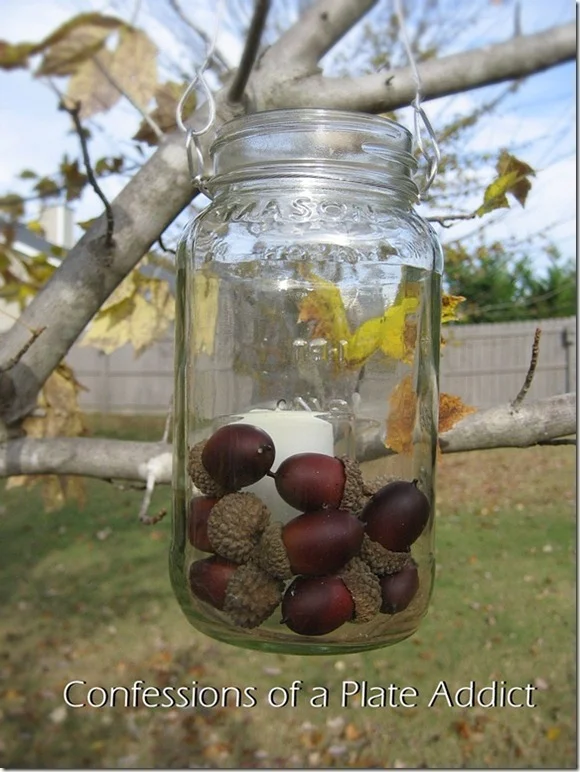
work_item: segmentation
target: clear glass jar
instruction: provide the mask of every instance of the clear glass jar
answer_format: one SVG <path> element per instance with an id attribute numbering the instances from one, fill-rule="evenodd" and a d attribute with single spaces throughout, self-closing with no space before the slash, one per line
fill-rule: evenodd
<path id="1" fill-rule="evenodd" d="M 265 112 L 237 119 L 221 127 L 212 149 L 215 174 L 208 185 L 214 201 L 186 230 L 178 250 L 174 446 L 174 509 L 170 567 L 173 589 L 191 625 L 222 642 L 266 651 L 305 654 L 348 653 L 394 644 L 415 632 L 428 607 L 434 572 L 434 477 L 437 440 L 442 251 L 432 228 L 412 209 L 418 198 L 411 135 L 403 126 L 379 117 L 342 111 L 298 109 Z"/>

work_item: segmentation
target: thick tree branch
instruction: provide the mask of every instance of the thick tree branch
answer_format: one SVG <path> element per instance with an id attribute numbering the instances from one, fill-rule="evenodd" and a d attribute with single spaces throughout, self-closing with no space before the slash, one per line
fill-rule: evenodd
<path id="1" fill-rule="evenodd" d="M 541 33 L 519 37 L 504 43 L 424 62 L 419 66 L 423 100 L 440 97 L 537 73 L 576 58 L 576 25 L 572 23 L 550 29 Z M 410 67 L 389 73 L 382 72 L 355 78 L 331 78 L 315 75 L 297 82 L 287 81 L 279 86 L 276 97 L 288 107 L 307 107 L 340 108 L 358 111 L 375 112 L 389 111 L 409 105 L 415 96 L 416 87 Z"/>
<path id="2" fill-rule="evenodd" d="M 78 475 L 103 479 L 146 481 L 154 468 L 156 484 L 171 483 L 172 452 L 169 444 L 83 438 L 58 438 L 54 439 L 17 439 L 0 444 L 0 477 L 25 474 L 55 474 Z M 547 442 L 563 436 L 574 434 L 576 430 L 575 394 L 565 394 L 522 405 L 516 413 L 509 404 L 493 408 L 468 416 L 440 438 L 441 451 L 445 453 L 502 447 L 526 447 Z M 359 460 L 369 460 L 389 454 L 378 432 L 374 429 L 362 433 L 358 454 Z M 192 445 L 206 435 L 201 431 L 191 438 Z"/>
<path id="3" fill-rule="evenodd" d="M 168 136 L 111 204 L 115 219 L 115 246 L 109 253 L 106 248 L 106 218 L 100 217 L 69 253 L 67 258 L 21 315 L 22 325 L 15 325 L 0 338 L 0 366 L 14 357 L 26 341 L 25 328 L 47 327 L 41 338 L 32 345 L 8 375 L 12 382 L 13 400 L 0 408 L 6 424 L 15 423 L 33 408 L 40 388 L 111 293 L 193 197 L 182 135 Z M 405 70 L 391 76 L 396 82 L 386 89 L 383 75 L 343 81 L 307 77 L 301 85 L 284 79 L 295 77 L 293 69 L 285 70 L 281 64 L 309 52 L 310 61 L 317 60 L 372 4 L 371 0 L 319 0 L 267 53 L 250 81 L 256 105 L 261 109 L 311 105 L 353 109 L 388 110 L 410 102 L 415 90 L 410 73 Z M 425 63 L 421 71 L 427 98 L 449 92 L 445 78 L 451 77 L 452 90 L 464 90 L 499 80 L 526 75 L 575 57 L 575 25 L 568 25 L 538 35 L 523 37 L 505 44 Z M 216 97 L 216 126 L 233 117 L 233 108 L 227 102 L 227 90 L 223 89 Z M 206 157 L 214 134 L 210 131 L 200 139 Z M 311 17 L 315 13 L 328 13 L 328 19 Z"/>
<path id="4" fill-rule="evenodd" d="M 279 80 L 281 76 L 290 80 L 317 72 L 319 61 L 379 0 L 317 0 L 304 13 L 300 20 L 282 35 L 275 45 L 264 54 L 261 66 Z"/>

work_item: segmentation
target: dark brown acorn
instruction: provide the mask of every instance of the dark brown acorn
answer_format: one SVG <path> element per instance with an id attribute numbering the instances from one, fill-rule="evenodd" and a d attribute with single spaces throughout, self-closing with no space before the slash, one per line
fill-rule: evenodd
<path id="1" fill-rule="evenodd" d="M 331 632 L 352 619 L 355 611 L 353 598 L 342 579 L 337 576 L 323 576 L 319 577 L 297 577 L 287 589 L 282 600 L 282 622 L 288 626 L 291 630 L 301 635 L 314 636 L 324 635 Z"/>
<path id="2" fill-rule="evenodd" d="M 302 514 L 293 519 L 283 526 L 281 536 L 293 574 L 318 575 L 331 574 L 343 567 L 360 549 L 364 534 L 364 527 L 360 520 L 347 511 L 334 509 L 323 509 Z"/>
<path id="3" fill-rule="evenodd" d="M 397 481 L 388 484 L 373 495 L 363 509 L 360 517 L 366 525 L 366 533 L 371 540 L 377 542 L 386 549 L 397 552 L 404 552 L 414 543 L 424 529 L 429 519 L 430 507 L 427 497 L 418 488 L 415 482 Z"/>
<path id="4" fill-rule="evenodd" d="M 236 563 L 217 556 L 213 556 L 192 563 L 189 570 L 189 582 L 192 593 L 199 599 L 208 603 L 218 609 L 223 609 L 229 582 L 238 567 Z"/>
<path id="5" fill-rule="evenodd" d="M 303 511 L 317 510 L 326 507 L 339 508 L 345 485 L 345 470 L 343 464 L 339 458 L 319 453 L 307 452 L 293 455 L 285 459 L 278 468 L 275 474 L 275 482 L 278 493 L 290 506 Z"/>
<path id="6" fill-rule="evenodd" d="M 236 491 L 257 482 L 271 469 L 275 456 L 275 450 L 272 438 L 263 430 L 250 424 L 229 424 L 217 430 L 205 443 L 201 456 L 202 465 L 214 481 L 228 491 Z"/>
<path id="7" fill-rule="evenodd" d="M 399 572 L 381 577 L 380 580 L 382 598 L 381 613 L 394 614 L 402 611 L 407 608 L 417 593 L 419 586 L 419 577 L 417 568 L 414 564 L 409 564 Z"/>
<path id="8" fill-rule="evenodd" d="M 190 567 L 189 574 L 190 587 L 194 596 L 218 609 L 223 611 L 235 625 L 244 628 L 252 628 L 258 626 L 270 616 L 282 599 L 283 583 L 270 576 L 258 566 L 251 562 L 241 565 L 217 556 L 213 556 L 193 563 Z"/>
<path id="9" fill-rule="evenodd" d="M 208 536 L 208 519 L 211 513 L 212 508 L 220 499 L 213 497 L 197 497 L 192 500 L 189 507 L 188 528 L 188 534 L 189 540 L 192 545 L 200 550 L 207 552 L 214 552 L 214 550 Z"/>

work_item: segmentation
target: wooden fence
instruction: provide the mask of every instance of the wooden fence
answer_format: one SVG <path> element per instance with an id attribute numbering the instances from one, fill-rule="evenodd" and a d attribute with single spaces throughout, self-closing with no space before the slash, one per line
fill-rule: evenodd
<path id="1" fill-rule="evenodd" d="M 538 325 L 542 330 L 538 365 L 528 399 L 536 399 L 576 390 L 576 317 L 547 320 L 473 325 L 445 325 L 444 332 L 447 343 L 442 353 L 441 368 L 441 390 L 458 395 L 468 404 L 483 408 L 513 399 L 523 383 L 530 361 L 534 332 Z M 173 388 L 173 341 L 169 338 L 153 346 L 137 359 L 129 345 L 107 356 L 92 348 L 74 346 L 67 359 L 78 379 L 89 390 L 81 395 L 81 408 L 91 412 L 139 414 L 159 414 L 167 411 Z"/>

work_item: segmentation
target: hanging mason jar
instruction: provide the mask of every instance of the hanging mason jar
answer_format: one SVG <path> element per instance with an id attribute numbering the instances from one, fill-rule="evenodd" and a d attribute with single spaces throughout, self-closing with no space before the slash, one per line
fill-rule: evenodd
<path id="1" fill-rule="evenodd" d="M 172 586 L 191 625 L 220 641 L 266 651 L 305 654 L 347 653 L 387 646 L 413 634 L 427 610 L 433 582 L 434 473 L 437 437 L 442 251 L 430 226 L 412 209 L 418 198 L 411 134 L 398 123 L 371 115 L 316 109 L 269 111 L 237 119 L 220 128 L 212 149 L 214 173 L 208 184 L 213 203 L 187 228 L 178 251 L 177 280 L 173 533 L 170 562 Z"/>

